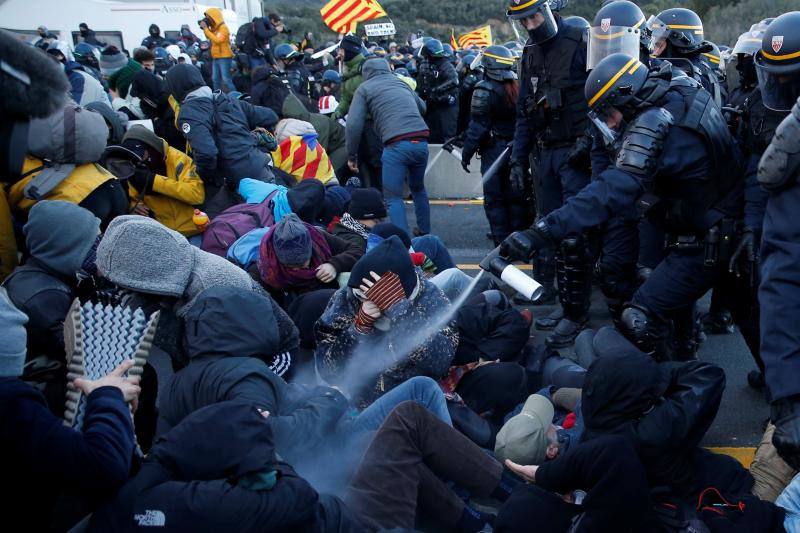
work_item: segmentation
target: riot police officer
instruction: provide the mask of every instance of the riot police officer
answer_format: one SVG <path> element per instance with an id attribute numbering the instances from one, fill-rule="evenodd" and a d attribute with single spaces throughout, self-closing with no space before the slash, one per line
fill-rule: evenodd
<path id="1" fill-rule="evenodd" d="M 511 163 L 510 181 L 518 194 L 523 194 L 530 177 L 528 169 L 532 152 L 537 148 L 536 180 L 534 184 L 537 215 L 543 216 L 560 207 L 566 199 L 578 193 L 589 181 L 589 174 L 566 163 L 572 146 L 584 132 L 588 124 L 583 89 L 586 78 L 586 34 L 582 28 L 564 23 L 560 16 L 552 11 L 547 0 L 511 0 L 506 13 L 518 35 L 526 33 L 527 37 L 520 68 L 520 90 L 517 107 L 517 117 Z M 569 346 L 586 323 L 591 289 L 591 259 L 586 240 L 580 231 L 563 235 L 558 263 L 559 277 L 559 293 L 564 315 L 546 342 L 553 348 Z M 536 257 L 537 278 L 549 291 L 539 300 L 546 303 L 554 298 L 552 286 L 554 273 L 553 256 L 544 252 Z"/>
<path id="2" fill-rule="evenodd" d="M 470 121 L 472 96 L 475 86 L 480 80 L 480 73 L 473 69 L 472 65 L 476 58 L 476 54 L 468 53 L 461 57 L 456 69 L 459 79 L 459 109 L 457 131 L 457 135 L 462 135 L 467 128 Z"/>
<path id="3" fill-rule="evenodd" d="M 458 99 L 459 87 L 458 78 L 455 68 L 447 55 L 441 42 L 436 39 L 428 39 L 420 51 L 421 62 L 419 66 L 417 91 L 426 102 L 427 106 L 425 120 L 430 130 L 429 143 L 443 143 L 454 138 L 456 134 L 458 115 Z"/>
<path id="4" fill-rule="evenodd" d="M 509 168 L 506 162 L 490 176 L 486 172 L 499 157 L 504 156 L 508 161 L 509 144 L 514 135 L 516 99 L 518 92 L 517 76 L 514 71 L 515 59 L 508 49 L 497 44 L 486 48 L 472 67 L 483 69 L 484 79 L 476 84 L 472 94 L 470 123 L 464 137 L 462 157 L 462 165 L 467 172 L 470 161 L 477 151 L 481 157 L 481 172 L 484 176 L 483 188 L 484 196 L 484 207 L 495 246 L 499 245 L 511 232 L 528 228 L 531 223 L 529 199 L 513 192 L 508 181 Z"/>
<path id="5" fill-rule="evenodd" d="M 317 99 L 313 91 L 313 77 L 304 64 L 302 60 L 303 56 L 288 43 L 282 43 L 275 48 L 274 55 L 278 69 L 284 73 L 293 92 L 300 97 L 301 101 L 313 112 L 317 112 L 316 105 Z"/>
<path id="6" fill-rule="evenodd" d="M 769 193 L 763 227 L 763 240 L 761 248 L 761 282 L 758 294 L 763 311 L 761 322 L 761 354 L 765 365 L 766 381 L 771 399 L 771 418 L 776 427 L 772 441 L 781 457 L 795 469 L 800 469 L 800 337 L 797 319 L 800 314 L 800 226 L 795 218 L 800 201 L 800 103 L 796 102 L 800 94 L 800 34 L 796 31 L 800 22 L 800 12 L 794 11 L 777 17 L 767 28 L 755 60 L 763 104 L 774 111 L 787 112 L 794 103 L 790 113 L 778 127 L 771 143 L 762 157 L 758 170 L 758 180 Z"/>
<path id="7" fill-rule="evenodd" d="M 614 154 L 614 163 L 562 207 L 541 219 L 529 230 L 512 234 L 501 246 L 501 251 L 512 259 L 527 259 L 536 250 L 552 246 L 566 235 L 603 223 L 613 215 L 634 207 L 668 233 L 669 244 L 667 255 L 635 293 L 622 312 L 620 326 L 624 334 L 642 349 L 659 358 L 672 357 L 668 340 L 669 322 L 676 312 L 681 312 L 709 289 L 718 274 L 727 273 L 728 263 L 733 250 L 729 249 L 731 220 L 741 205 L 728 197 L 732 187 L 731 179 L 738 163 L 732 138 L 721 113 L 713 103 L 710 95 L 693 80 L 682 76 L 673 79 L 671 65 L 663 64 L 649 69 L 636 58 L 622 54 L 611 54 L 597 65 L 586 82 L 585 91 L 592 121 Z M 682 359 L 694 354 L 679 354 Z"/>

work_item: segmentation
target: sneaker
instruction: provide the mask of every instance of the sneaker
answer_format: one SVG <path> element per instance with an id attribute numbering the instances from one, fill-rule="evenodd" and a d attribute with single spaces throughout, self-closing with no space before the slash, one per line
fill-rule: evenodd
<path id="1" fill-rule="evenodd" d="M 155 312 L 148 318 L 142 310 L 89 302 L 81 305 L 79 300 L 75 299 L 67 315 L 64 325 L 64 334 L 68 379 L 66 405 L 64 417 L 66 425 L 78 430 L 82 428 L 86 402 L 82 392 L 71 384 L 77 378 L 96 380 L 110 373 L 126 359 L 134 359 L 135 365 L 128 371 L 128 375 L 141 375 L 151 348 L 160 312 Z"/>
<path id="2" fill-rule="evenodd" d="M 577 336 L 586 327 L 587 321 L 575 322 L 566 318 L 562 318 L 551 334 L 546 338 L 545 343 L 548 347 L 555 349 L 564 348 L 573 345 Z"/>
<path id="3" fill-rule="evenodd" d="M 563 318 L 563 309 L 560 307 L 558 307 L 545 317 L 537 318 L 534 322 L 536 329 L 541 330 L 553 330 L 559 323 Z"/>

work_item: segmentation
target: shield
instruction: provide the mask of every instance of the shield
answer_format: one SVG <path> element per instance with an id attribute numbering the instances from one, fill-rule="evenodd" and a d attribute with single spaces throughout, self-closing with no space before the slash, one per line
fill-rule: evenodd
<path id="1" fill-rule="evenodd" d="M 782 47 L 784 40 L 784 36 L 774 36 L 772 39 L 772 48 L 775 53 L 779 52 Z"/>
<path id="2" fill-rule="evenodd" d="M 611 24 L 611 19 L 609 18 L 605 18 L 601 20 L 601 26 L 600 24 L 601 29 L 604 33 L 609 31 Z"/>

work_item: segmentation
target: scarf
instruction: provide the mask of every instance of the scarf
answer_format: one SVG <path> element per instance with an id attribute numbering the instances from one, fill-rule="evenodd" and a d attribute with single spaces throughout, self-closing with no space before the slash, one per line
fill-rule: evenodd
<path id="1" fill-rule="evenodd" d="M 301 269 L 290 269 L 281 264 L 277 257 L 272 240 L 275 226 L 271 227 L 262 240 L 259 247 L 258 269 L 264 283 L 273 289 L 282 290 L 297 290 L 302 292 L 316 288 L 322 283 L 316 278 L 316 269 L 331 258 L 332 254 L 329 246 L 322 232 L 313 225 L 303 222 L 311 238 L 312 244 L 312 252 L 309 267 Z"/>
<path id="2" fill-rule="evenodd" d="M 356 233 L 361 237 L 366 240 L 368 239 L 368 235 L 369 233 L 366 227 L 355 219 L 348 213 L 344 213 L 340 220 L 341 224 L 346 228 Z"/>

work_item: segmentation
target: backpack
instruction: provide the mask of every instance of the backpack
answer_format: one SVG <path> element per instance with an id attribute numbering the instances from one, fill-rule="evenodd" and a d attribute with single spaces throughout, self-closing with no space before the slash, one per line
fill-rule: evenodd
<path id="1" fill-rule="evenodd" d="M 235 36 L 235 44 L 237 48 L 241 51 L 244 47 L 246 42 L 250 36 L 254 33 L 253 22 L 248 22 L 241 25 L 238 29 Z"/>
<path id="2" fill-rule="evenodd" d="M 274 225 L 273 203 L 272 199 L 279 191 L 275 191 L 260 203 L 256 204 L 243 203 L 232 206 L 225 210 L 211 221 L 203 233 L 201 248 L 202 250 L 225 258 L 229 247 L 242 236 L 255 229 Z"/>

